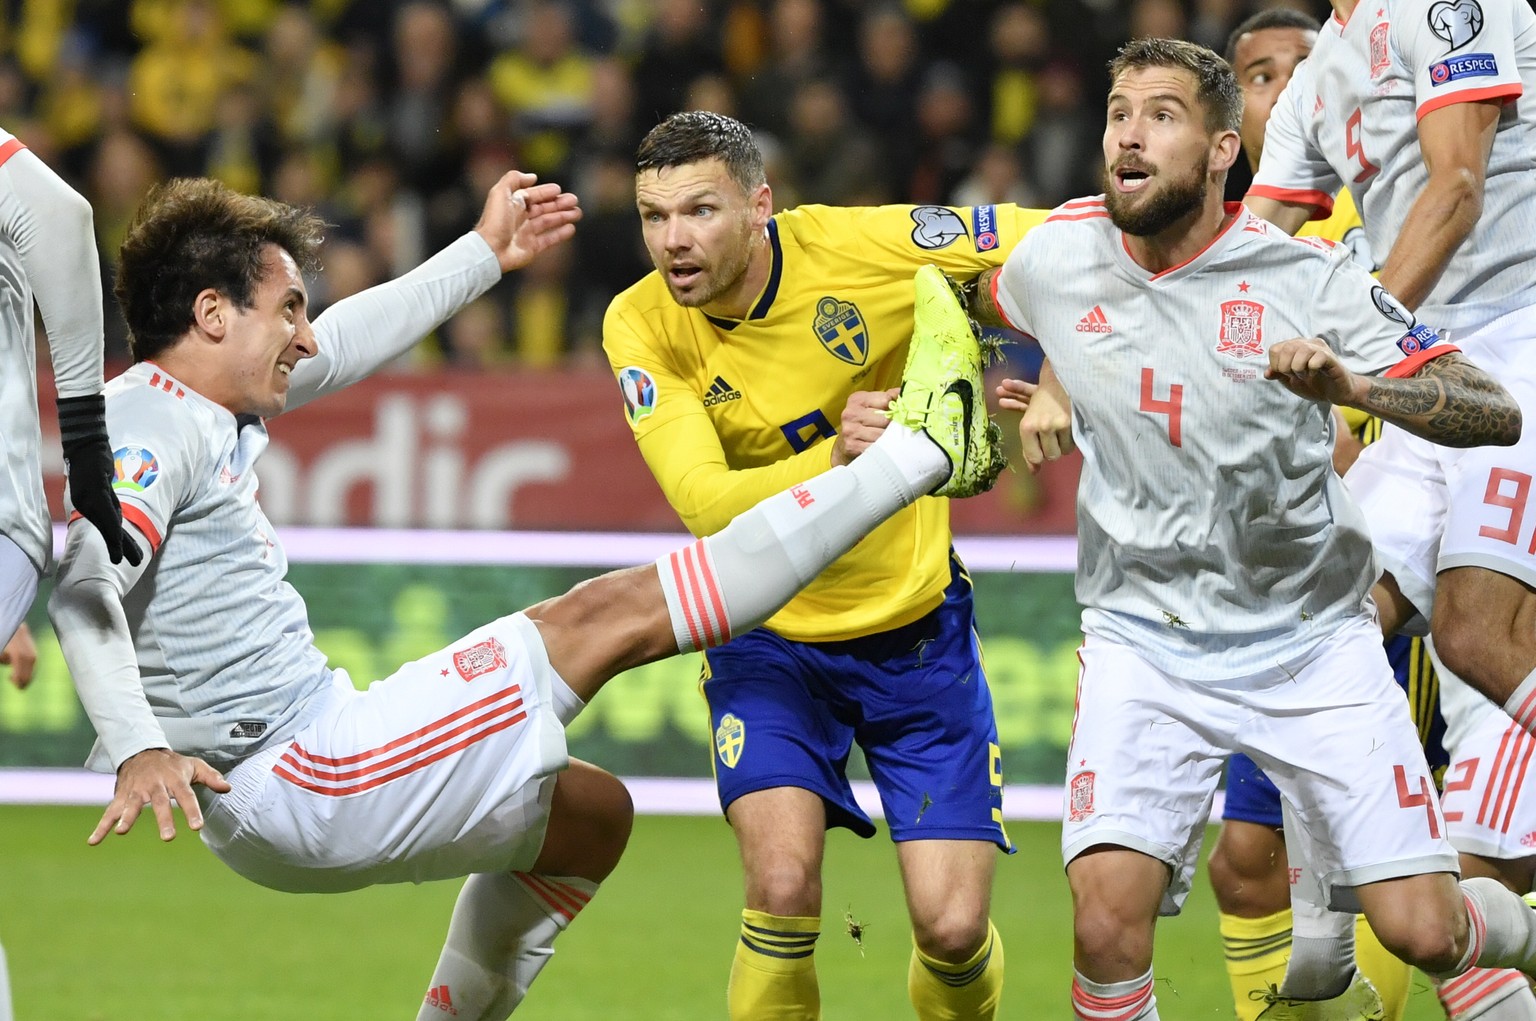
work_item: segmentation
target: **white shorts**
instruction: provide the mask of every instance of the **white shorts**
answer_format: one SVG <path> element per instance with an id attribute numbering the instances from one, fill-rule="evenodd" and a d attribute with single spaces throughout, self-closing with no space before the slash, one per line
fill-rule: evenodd
<path id="1" fill-rule="evenodd" d="M 291 892 L 336 892 L 382 883 L 431 881 L 482 872 L 527 870 L 542 849 L 555 776 L 568 762 L 564 733 L 550 698 L 553 673 L 536 626 L 520 613 L 484 625 L 449 648 L 409 664 L 360 693 L 340 671 L 328 705 L 291 743 L 258 753 L 230 772 L 231 793 L 205 796 L 204 842 L 233 870 L 260 885 Z"/>
<path id="2" fill-rule="evenodd" d="M 1351 494 L 1365 514 L 1382 567 L 1393 574 L 1404 594 L 1427 619 L 1431 614 L 1436 573 L 1456 567 L 1475 566 L 1503 573 L 1536 587 L 1536 503 L 1532 482 L 1536 472 L 1536 357 L 1536 311 L 1535 307 L 1502 317 L 1472 334 L 1452 338 L 1469 358 L 1500 381 L 1520 403 L 1526 425 L 1516 446 L 1459 449 L 1439 447 L 1388 424 L 1377 442 L 1366 448 L 1345 477 Z"/>
<path id="3" fill-rule="evenodd" d="M 1531 765 L 1536 755 L 1536 740 L 1498 707 L 1451 675 L 1441 674 L 1442 691 L 1468 696 L 1454 747 L 1448 744 L 1450 764 L 1446 772 L 1441 802 L 1450 840 L 1457 850 L 1492 859 L 1507 860 L 1536 856 L 1536 789 L 1528 796 L 1524 794 L 1536 781 Z"/>
<path id="4" fill-rule="evenodd" d="M 1170 865 L 1172 876 L 1162 913 L 1177 914 L 1190 887 L 1214 796 L 1228 754 L 1244 751 L 1266 772 L 1307 831 L 1307 850 L 1332 907 L 1349 908 L 1354 886 L 1420 873 L 1457 871 L 1457 855 L 1448 842 L 1418 735 L 1383 650 L 1378 627 L 1364 617 L 1346 624 L 1295 661 L 1255 675 L 1223 682 L 1189 681 L 1161 672 L 1128 646 L 1089 635 L 1082 648 L 1077 710 L 1068 763 L 1062 851 L 1067 862 L 1095 845 L 1110 844 L 1141 851 Z"/>
<path id="5" fill-rule="evenodd" d="M 35 599 L 39 581 L 38 569 L 20 548 L 6 536 L 0 535 L 0 648 L 7 644 L 25 618 Z"/>

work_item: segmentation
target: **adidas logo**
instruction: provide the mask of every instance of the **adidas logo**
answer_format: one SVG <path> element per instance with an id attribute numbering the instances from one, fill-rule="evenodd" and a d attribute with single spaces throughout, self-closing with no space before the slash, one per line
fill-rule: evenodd
<path id="1" fill-rule="evenodd" d="M 703 406 L 710 407 L 723 403 L 742 399 L 742 393 L 733 387 L 720 376 L 716 376 L 703 400 Z"/>
<path id="2" fill-rule="evenodd" d="M 449 986 L 445 984 L 429 989 L 424 999 L 424 1003 L 452 1016 L 457 1016 L 458 1012 L 452 1003 Z"/>
<path id="3" fill-rule="evenodd" d="M 1088 314 L 1081 318 L 1076 326 L 1076 331 L 1082 333 L 1108 334 L 1114 332 L 1101 307 L 1096 305 Z"/>

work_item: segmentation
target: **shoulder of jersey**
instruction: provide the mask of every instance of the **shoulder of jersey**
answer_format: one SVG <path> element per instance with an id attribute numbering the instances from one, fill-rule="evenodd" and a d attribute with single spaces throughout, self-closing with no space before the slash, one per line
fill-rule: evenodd
<path id="1" fill-rule="evenodd" d="M 811 204 L 795 207 L 776 213 L 774 219 L 781 248 L 796 250 L 832 249 L 836 251 L 848 251 L 858 236 L 881 232 L 882 228 L 889 229 L 890 221 L 879 215 L 894 209 L 907 210 L 914 207 L 881 206 L 861 207 L 846 207 Z"/>
<path id="2" fill-rule="evenodd" d="M 120 412 L 124 410 L 140 411 L 162 421 L 169 416 L 180 416 L 201 419 L 211 416 L 211 410 L 198 400 L 190 398 L 185 388 L 177 381 L 151 368 L 137 366 L 107 382 L 103 392 L 109 408 Z"/>
<path id="3" fill-rule="evenodd" d="M 1110 222 L 1104 195 L 1096 195 L 1070 200 L 1052 209 L 1035 230 L 1049 225 L 1078 223 L 1093 226 L 1101 226 Z"/>
<path id="4" fill-rule="evenodd" d="M 1322 258 L 1328 258 L 1339 246 L 1335 241 L 1310 234 L 1300 233 L 1294 236 L 1287 234 L 1277 226 L 1248 212 L 1246 221 L 1240 228 L 1248 242 L 1254 244 L 1272 244 L 1288 250 L 1290 258 L 1303 257 L 1297 250 L 1315 253 Z"/>

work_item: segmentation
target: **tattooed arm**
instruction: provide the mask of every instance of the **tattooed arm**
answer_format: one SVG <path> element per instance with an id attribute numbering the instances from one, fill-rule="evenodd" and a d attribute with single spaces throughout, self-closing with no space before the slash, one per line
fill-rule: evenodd
<path id="1" fill-rule="evenodd" d="M 1275 379 L 1300 396 L 1364 410 L 1432 442 L 1448 447 L 1507 446 L 1518 442 L 1523 424 L 1520 408 L 1508 391 L 1489 375 L 1457 352 L 1446 353 L 1423 364 L 1411 377 L 1397 378 L 1357 374 L 1346 368 L 1327 344 L 1317 338 L 1295 338 L 1271 346 L 1266 378 Z"/>
<path id="2" fill-rule="evenodd" d="M 977 277 L 961 285 L 969 315 L 980 327 L 1011 327 L 997 305 L 994 296 L 994 279 L 1002 272 L 999 266 L 984 271 Z"/>

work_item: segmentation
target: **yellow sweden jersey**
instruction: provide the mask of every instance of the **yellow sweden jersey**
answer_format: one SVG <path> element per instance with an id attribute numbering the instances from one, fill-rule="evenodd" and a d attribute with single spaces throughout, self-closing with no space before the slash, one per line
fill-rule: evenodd
<path id="1" fill-rule="evenodd" d="M 768 282 L 744 320 L 725 320 L 677 305 L 655 271 L 612 300 L 604 321 L 604 348 L 621 386 L 627 413 L 642 454 L 669 501 L 693 535 L 711 535 L 758 501 L 828 469 L 837 426 L 850 393 L 898 386 L 913 325 L 913 274 L 930 262 L 964 281 L 1001 262 L 1023 235 L 1049 212 L 1001 205 L 969 208 L 890 206 L 854 208 L 807 206 L 777 214 L 767 228 L 772 262 Z M 885 523 L 827 570 L 767 624 L 792 641 L 837 640 L 880 632 L 913 621 L 937 606 L 950 579 L 948 501 L 927 497 Z"/>

